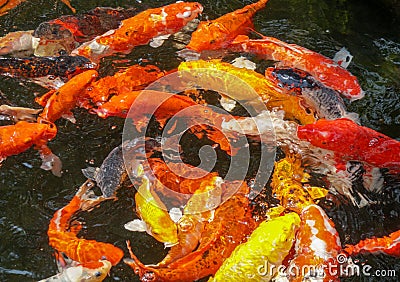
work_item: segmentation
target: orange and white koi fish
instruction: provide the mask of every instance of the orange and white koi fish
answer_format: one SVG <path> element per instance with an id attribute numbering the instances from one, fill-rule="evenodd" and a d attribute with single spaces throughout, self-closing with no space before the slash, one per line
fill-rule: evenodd
<path id="1" fill-rule="evenodd" d="M 82 55 L 97 63 L 102 58 L 117 53 L 130 53 L 133 48 L 137 46 L 147 44 L 155 37 L 175 33 L 196 17 L 202 12 L 203 8 L 198 2 L 179 2 L 158 8 L 149 9 L 140 13 L 135 16 L 122 21 L 118 29 L 108 31 L 102 35 L 97 37 L 91 41 L 85 43 L 72 52 L 71 54 Z"/>
<path id="2" fill-rule="evenodd" d="M 79 264 L 74 266 L 68 266 L 62 269 L 61 273 L 55 275 L 45 279 L 38 281 L 41 282 L 74 282 L 78 281 L 93 282 L 100 282 L 104 280 L 107 276 L 112 266 L 110 262 L 106 260 L 101 260 L 102 265 L 95 269 L 85 267 Z"/>
<path id="3" fill-rule="evenodd" d="M 89 70 L 75 76 L 71 79 L 65 84 L 57 90 L 52 90 L 44 95 L 40 98 L 35 100 L 44 107 L 43 111 L 40 115 L 38 119 L 39 123 L 44 120 L 53 122 L 62 117 L 67 118 L 74 122 L 75 120 L 71 112 L 71 109 L 74 108 L 77 103 L 78 98 L 90 84 L 98 75 L 97 71 L 93 70 Z"/>
<path id="4" fill-rule="evenodd" d="M 296 235 L 295 252 L 295 257 L 290 261 L 287 274 L 290 281 L 303 281 L 307 280 L 318 281 L 339 281 L 338 272 L 330 271 L 328 270 L 338 266 L 337 257 L 341 250 L 341 245 L 339 235 L 334 226 L 334 224 L 328 217 L 322 208 L 316 205 L 311 205 L 304 208 L 300 216 L 301 220 L 299 231 Z"/>
<path id="5" fill-rule="evenodd" d="M 13 125 L 4 126 L 0 127 L 0 162 L 9 156 L 21 153 L 25 151 L 34 145 L 39 152 L 42 160 L 42 164 L 41 168 L 47 170 L 51 170 L 54 175 L 61 176 L 61 162 L 57 156 L 55 156 L 47 146 L 47 142 L 53 139 L 57 133 L 57 127 L 52 123 L 47 122 L 45 123 L 31 123 L 24 121 L 20 121 Z"/>
<path id="6" fill-rule="evenodd" d="M 400 257 L 400 230 L 399 230 L 392 233 L 387 236 L 376 238 L 369 238 L 361 241 L 355 245 L 348 245 L 343 249 L 350 255 L 354 255 L 366 253 L 382 253 L 397 257 Z"/>
<path id="7" fill-rule="evenodd" d="M 70 226 L 72 216 L 81 210 L 87 209 L 93 207 L 97 200 L 91 200 L 89 196 L 90 189 L 95 185 L 88 179 L 79 189 L 75 196 L 72 199 L 66 206 L 56 211 L 49 225 L 48 231 L 49 243 L 54 249 L 65 254 L 69 258 L 82 264 L 82 266 L 93 269 L 103 266 L 101 260 L 105 259 L 115 266 L 122 258 L 124 254 L 122 250 L 109 243 L 98 242 L 94 240 L 87 240 L 76 236 L 79 231 L 82 227 L 80 223 L 71 229 Z"/>
<path id="8" fill-rule="evenodd" d="M 293 67 L 305 71 L 309 73 L 326 86 L 331 88 L 339 92 L 345 97 L 351 100 L 361 99 L 364 95 L 356 77 L 333 60 L 326 57 L 320 54 L 300 46 L 286 43 L 275 38 L 263 36 L 261 39 L 250 39 L 245 35 L 238 35 L 231 44 L 229 48 L 235 51 L 241 51 L 253 53 L 262 56 L 267 59 L 278 61 L 279 66 Z"/>
<path id="9" fill-rule="evenodd" d="M 252 18 L 257 11 L 265 7 L 268 0 L 259 0 L 261 1 L 248 5 L 243 8 L 224 15 L 214 20 L 205 22 L 201 22 L 195 32 L 193 32 L 191 40 L 185 48 L 200 52 L 206 50 L 210 50 L 221 49 L 229 45 L 230 42 L 234 40 L 235 37 L 241 34 L 246 34 L 253 28 Z"/>
<path id="10" fill-rule="evenodd" d="M 123 261 L 130 266 L 142 281 L 194 281 L 215 273 L 222 264 L 225 259 L 230 255 L 237 245 L 243 242 L 250 233 L 255 229 L 257 225 L 251 215 L 248 198 L 244 195 L 239 193 L 234 195 L 218 207 L 215 211 L 214 220 L 206 224 L 201 236 L 200 243 L 196 250 L 185 256 L 171 263 L 166 266 L 160 267 L 142 264 L 130 249 L 131 258 Z M 127 241 L 129 250 L 130 248 L 129 243 Z"/>

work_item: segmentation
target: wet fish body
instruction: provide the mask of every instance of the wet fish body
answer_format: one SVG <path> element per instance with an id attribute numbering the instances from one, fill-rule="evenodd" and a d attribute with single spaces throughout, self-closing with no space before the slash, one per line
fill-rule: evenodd
<path id="1" fill-rule="evenodd" d="M 56 57 L 29 57 L 25 58 L 5 57 L 0 57 L 0 73 L 3 75 L 28 78 L 35 78 L 49 76 L 61 77 L 66 79 L 86 70 L 94 69 L 97 67 L 86 58 L 79 56 L 60 56 Z"/>

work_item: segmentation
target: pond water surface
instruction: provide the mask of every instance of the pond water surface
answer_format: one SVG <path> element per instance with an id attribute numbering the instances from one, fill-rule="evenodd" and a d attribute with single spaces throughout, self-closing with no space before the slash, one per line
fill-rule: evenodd
<path id="1" fill-rule="evenodd" d="M 56 138 L 49 144 L 54 153 L 60 157 L 63 163 L 63 176 L 58 178 L 40 168 L 40 159 L 36 151 L 31 149 L 17 156 L 9 157 L 0 168 L 0 281 L 34 281 L 53 275 L 57 270 L 52 248 L 48 246 L 47 230 L 48 224 L 56 210 L 66 205 L 85 179 L 80 170 L 89 166 L 98 166 L 111 150 L 120 143 L 124 120 L 117 118 L 101 119 L 80 109 L 74 111 L 77 121 L 75 125 L 65 120 L 56 121 L 60 131 Z M 266 8 L 258 13 L 254 20 L 256 30 L 263 34 L 306 47 L 331 57 L 342 47 L 346 47 L 354 57 L 349 69 L 357 77 L 366 94 L 364 98 L 348 105 L 348 109 L 359 114 L 363 125 L 374 129 L 400 141 L 400 21 L 377 1 L 315 0 L 270 0 Z M 341 197 L 332 197 L 321 204 L 335 223 L 343 244 L 354 243 L 371 236 L 383 236 L 400 228 L 400 176 L 387 176 L 380 202 L 361 209 L 355 208 Z M 123 189 L 118 193 L 119 201 L 106 202 L 88 214 L 82 214 L 80 219 L 86 222 L 81 234 L 86 238 L 113 243 L 124 250 L 128 257 L 125 240 L 132 239 L 133 250 L 144 263 L 154 263 L 160 260 L 166 253 L 162 245 L 145 234 L 133 234 L 123 228 L 123 224 L 132 219 L 133 193 L 130 189 Z M 71 12 L 61 1 L 47 1 L 33 0 L 23 3 L 0 19 L 0 37 L 11 31 L 34 29 L 40 23 Z M 46 89 L 34 84 L 7 77 L 0 77 L 0 89 L 10 103 L 21 106 L 38 107 L 33 101 L 34 95 L 46 93 Z M 146 59 L 164 69 L 173 69 L 180 62 L 171 43 L 156 49 L 147 46 L 134 49 L 128 57 L 130 65 Z M 383 255 L 357 256 L 359 263 L 369 264 L 375 269 L 395 269 L 398 277 L 381 279 L 364 277 L 345 278 L 346 281 L 397 281 L 400 274 L 400 263 L 398 259 Z M 137 6 L 141 10 L 171 3 L 171 1 L 75 1 L 71 3 L 80 13 L 98 6 L 123 7 Z M 250 3 L 250 1 L 199 0 L 204 7 L 203 18 L 213 19 Z M 106 281 L 138 281 L 136 277 L 128 267 L 121 263 L 114 267 Z M 107 60 L 103 63 L 101 74 L 111 73 L 114 66 L 112 62 Z"/>

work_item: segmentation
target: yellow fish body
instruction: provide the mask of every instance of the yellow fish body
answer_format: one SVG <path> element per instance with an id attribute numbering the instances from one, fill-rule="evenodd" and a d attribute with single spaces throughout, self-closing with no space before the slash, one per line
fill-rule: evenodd
<path id="1" fill-rule="evenodd" d="M 226 93 L 229 98 L 239 101 L 251 101 L 253 106 L 257 105 L 254 100 L 261 99 L 262 101 L 270 111 L 273 108 L 279 108 L 285 111 L 285 117 L 291 120 L 299 121 L 302 125 L 315 122 L 313 110 L 309 108 L 306 109 L 302 103 L 301 98 L 286 93 L 276 86 L 263 75 L 249 69 L 236 67 L 228 63 L 216 59 L 207 61 L 203 60 L 183 62 L 179 65 L 178 70 L 184 81 L 188 80 L 202 88 L 216 91 L 220 93 Z"/>
<path id="2" fill-rule="evenodd" d="M 262 222 L 253 232 L 249 238 L 248 241 L 236 247 L 230 257 L 226 259 L 213 278 L 208 281 L 270 281 L 277 271 L 277 268 L 288 254 L 293 244 L 295 238 L 295 234 L 300 224 L 300 217 L 295 213 L 290 213 L 267 221 Z"/>
<path id="3" fill-rule="evenodd" d="M 139 171 L 138 175 L 142 176 L 142 183 L 139 187 L 137 193 L 135 194 L 136 210 L 142 221 L 135 220 L 126 224 L 125 223 L 125 228 L 132 231 L 145 231 L 151 235 L 157 240 L 164 243 L 167 248 L 178 243 L 177 227 L 175 223 L 171 218 L 166 208 L 157 195 L 151 192 L 150 185 L 150 181 L 144 173 L 143 167 L 140 164 L 138 170 Z M 141 228 L 140 224 L 144 224 L 143 228 Z"/>

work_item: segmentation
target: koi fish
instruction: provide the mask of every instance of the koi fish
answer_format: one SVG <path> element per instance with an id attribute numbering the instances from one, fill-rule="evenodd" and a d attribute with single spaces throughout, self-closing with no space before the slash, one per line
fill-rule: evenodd
<path id="1" fill-rule="evenodd" d="M 93 82 L 87 87 L 80 100 L 81 107 L 90 108 L 92 104 L 96 105 L 100 105 L 110 100 L 110 97 L 121 95 L 128 92 L 140 90 L 151 83 L 164 76 L 165 72 L 161 71 L 158 67 L 151 65 L 144 66 L 134 65 L 118 72 L 112 76 L 107 76 Z M 87 102 L 88 98 L 91 102 Z"/>
<path id="2" fill-rule="evenodd" d="M 44 108 L 38 119 L 39 123 L 43 120 L 49 121 L 53 122 L 62 117 L 69 118 L 73 123 L 75 120 L 71 112 L 71 110 L 76 104 L 79 96 L 98 75 L 97 70 L 89 70 L 73 77 L 65 84 L 61 88 L 57 90 L 52 90 L 40 98 L 35 100 L 40 104 L 44 106 Z"/>
<path id="3" fill-rule="evenodd" d="M 11 32 L 0 38 L 0 55 L 5 55 L 9 54 L 15 57 L 26 56 L 33 54 L 32 37 L 33 30 L 26 31 L 19 31 Z"/>
<path id="4" fill-rule="evenodd" d="M 59 252 L 61 252 L 71 259 L 80 263 L 84 267 L 95 269 L 103 266 L 102 260 L 106 259 L 108 261 L 114 266 L 121 260 L 124 254 L 122 250 L 109 243 L 98 242 L 94 240 L 87 240 L 76 236 L 81 227 L 81 224 L 69 231 L 72 216 L 81 210 L 86 209 L 93 206 L 98 201 L 90 199 L 90 191 L 94 184 L 88 179 L 79 189 L 75 196 L 72 199 L 66 206 L 56 211 L 50 222 L 47 234 L 49 238 L 49 245 Z"/>
<path id="5" fill-rule="evenodd" d="M 305 72 L 299 70 L 288 68 L 267 68 L 265 73 L 266 77 L 291 92 L 302 97 L 308 106 L 309 104 L 316 112 L 319 118 L 324 118 L 330 120 L 341 118 L 347 118 L 352 120 L 357 123 L 359 123 L 358 113 L 348 113 L 343 100 L 335 90 L 326 87 Z"/>
<path id="6" fill-rule="evenodd" d="M 201 22 L 196 30 L 192 34 L 191 40 L 185 48 L 200 52 L 206 50 L 210 50 L 221 49 L 229 45 L 230 42 L 234 40 L 236 36 L 247 33 L 253 28 L 252 19 L 257 11 L 265 7 L 268 0 L 260 0 L 258 2 L 248 5 L 243 8 L 224 15 L 212 21 Z"/>
<path id="7" fill-rule="evenodd" d="M 198 2 L 180 2 L 157 8 L 149 9 L 140 13 L 133 17 L 123 20 L 118 28 L 107 32 L 90 41 L 83 44 L 73 51 L 72 54 L 84 56 L 97 63 L 102 58 L 117 53 L 130 53 L 133 48 L 137 46 L 149 43 L 151 39 L 158 36 L 172 34 L 178 31 L 189 22 L 195 18 L 202 12 L 203 8 Z"/>
<path id="8" fill-rule="evenodd" d="M 86 58 L 79 56 L 59 56 L 57 57 L 38 57 L 18 58 L 0 57 L 0 74 L 4 75 L 29 78 L 35 78 L 49 76 L 54 76 L 69 79 L 75 75 L 87 70 L 93 69 L 97 67 Z"/>
<path id="9" fill-rule="evenodd" d="M 224 262 L 215 274 L 209 281 L 270 281 L 277 271 L 277 267 L 281 265 L 284 259 L 289 253 L 294 242 L 296 232 L 300 224 L 300 219 L 298 215 L 292 212 L 279 217 L 274 218 L 268 221 L 263 221 L 251 234 L 247 241 L 237 246 L 230 256 Z M 270 271 L 272 266 L 276 269 Z"/>
<path id="10" fill-rule="evenodd" d="M 376 238 L 369 238 L 361 241 L 355 245 L 348 245 L 343 249 L 350 255 L 355 255 L 365 253 L 373 253 L 375 254 L 380 253 L 384 253 L 396 257 L 400 257 L 400 230 L 399 230 L 392 233 L 387 236 Z"/>
<path id="11" fill-rule="evenodd" d="M 0 162 L 9 156 L 21 153 L 25 151 L 34 145 L 37 150 L 39 151 L 42 162 L 41 168 L 45 170 L 51 170 L 54 175 L 61 176 L 61 162 L 59 158 L 53 154 L 47 146 L 47 142 L 51 140 L 56 136 L 57 130 L 56 126 L 52 123 L 31 123 L 24 121 L 20 121 L 13 125 L 4 126 L 0 127 Z"/>
<path id="12" fill-rule="evenodd" d="M 23 2 L 27 1 L 25 0 L 4 0 L 0 1 L 0 16 L 7 14 L 9 10 L 13 9 L 14 8 Z M 76 11 L 71 5 L 69 0 L 61 0 L 62 2 L 70 8 L 73 13 L 77 12 Z"/>
<path id="13" fill-rule="evenodd" d="M 167 255 L 157 266 L 165 266 L 190 253 L 197 247 L 204 229 L 206 222 L 213 220 L 213 216 L 216 208 L 222 203 L 222 190 L 221 185 L 223 181 L 219 176 L 214 176 L 208 181 L 196 179 L 197 181 L 201 183 L 199 187 L 185 205 L 183 212 L 177 223 L 178 233 L 178 244 L 171 247 L 171 248 Z"/>
<path id="14" fill-rule="evenodd" d="M 280 204 L 287 209 L 295 211 L 299 213 L 306 207 L 314 204 L 314 199 L 323 197 L 327 195 L 328 190 L 322 188 L 314 187 L 309 190 L 303 188 L 303 183 L 308 182 L 311 177 L 308 173 L 306 173 L 301 165 L 301 158 L 294 155 L 287 155 L 285 158 L 275 163 L 271 185 L 273 196 L 280 200 Z"/>
<path id="15" fill-rule="evenodd" d="M 14 122 L 23 121 L 33 122 L 37 121 L 35 116 L 42 110 L 40 109 L 36 109 L 21 107 L 15 107 L 7 105 L 3 104 L 5 105 L 0 105 L 0 115 L 5 115 L 10 117 Z"/>
<path id="16" fill-rule="evenodd" d="M 53 56 L 62 52 L 70 53 L 82 43 L 91 40 L 95 37 L 104 33 L 112 29 L 116 29 L 122 20 L 136 15 L 138 12 L 136 8 L 123 9 L 121 8 L 97 7 L 96 8 L 85 13 L 76 15 L 66 15 L 49 21 L 43 22 L 34 30 L 33 34 L 34 54 L 37 56 Z"/>
<path id="17" fill-rule="evenodd" d="M 295 256 L 289 263 L 288 270 L 286 274 L 290 281 L 303 281 L 307 280 L 326 281 L 340 281 L 337 273 L 329 271 L 328 265 L 338 266 L 336 259 L 341 250 L 341 245 L 339 235 L 334 226 L 334 224 L 328 217 L 322 208 L 316 205 L 311 205 L 304 208 L 300 216 L 301 220 L 300 227 L 296 235 Z M 297 274 L 295 269 L 301 270 Z"/>
<path id="18" fill-rule="evenodd" d="M 356 160 L 367 163 L 374 166 L 392 169 L 398 172 L 400 165 L 400 142 L 391 138 L 372 129 L 358 125 L 352 121 L 347 119 L 339 119 L 331 121 L 322 119 L 312 124 L 298 126 L 297 132 L 297 136 L 301 139 L 309 141 L 313 145 L 325 149 L 330 150 L 334 152 L 336 161 L 340 164 L 347 161 Z"/>
<path id="19" fill-rule="evenodd" d="M 39 282 L 74 282 L 79 281 L 96 282 L 100 282 L 104 280 L 107 276 L 112 266 L 110 262 L 106 260 L 101 260 L 102 265 L 97 268 L 91 269 L 93 268 L 88 268 L 81 265 L 67 267 L 60 273 L 45 279 L 40 280 Z"/>
<path id="20" fill-rule="evenodd" d="M 142 184 L 139 186 L 135 195 L 136 211 L 141 220 L 134 220 L 125 224 L 125 228 L 132 231 L 145 231 L 159 241 L 164 243 L 165 247 L 170 247 L 178 243 L 177 226 L 172 220 L 167 211 L 167 209 L 160 199 L 155 193 L 151 191 L 151 183 L 145 172 L 145 168 L 140 164 L 133 173 L 142 180 Z"/>
<path id="21" fill-rule="evenodd" d="M 276 87 L 272 82 L 268 80 L 262 75 L 254 71 L 248 69 L 235 67 L 228 63 L 222 62 L 219 60 L 210 60 L 208 61 L 200 60 L 196 61 L 183 62 L 179 65 L 178 69 L 182 77 L 186 81 L 191 81 L 200 87 L 206 89 L 211 89 L 220 93 L 227 93 L 231 99 L 242 101 L 248 101 L 251 105 L 260 106 L 260 103 L 264 103 L 270 109 L 277 107 L 285 111 L 286 118 L 293 120 L 297 120 L 304 124 L 313 123 L 315 119 L 312 109 L 304 107 L 301 102 L 301 98 L 287 93 L 283 92 L 281 88 Z"/>
<path id="22" fill-rule="evenodd" d="M 214 220 L 206 224 L 200 240 L 199 245 L 196 250 L 164 267 L 160 267 L 148 265 L 143 265 L 130 249 L 129 240 L 127 244 L 132 259 L 124 259 L 124 262 L 130 266 L 142 281 L 194 281 L 215 273 L 225 260 L 232 253 L 236 246 L 245 241 L 247 236 L 255 229 L 257 225 L 251 215 L 248 198 L 241 193 L 237 193 L 222 204 L 215 210 Z M 243 186 L 245 186 L 248 192 L 248 186 L 244 182 Z"/>
<path id="23" fill-rule="evenodd" d="M 293 44 L 289 44 L 272 37 L 268 37 L 264 36 L 260 39 L 250 39 L 245 35 L 238 35 L 233 41 L 229 48 L 236 51 L 253 53 L 264 57 L 269 60 L 273 60 L 278 61 L 280 66 L 284 66 L 299 69 L 311 74 L 316 79 L 326 86 L 339 92 L 345 97 L 352 101 L 363 98 L 364 94 L 355 76 L 342 67 L 333 60 L 326 57 L 320 54 L 300 46 Z"/>

